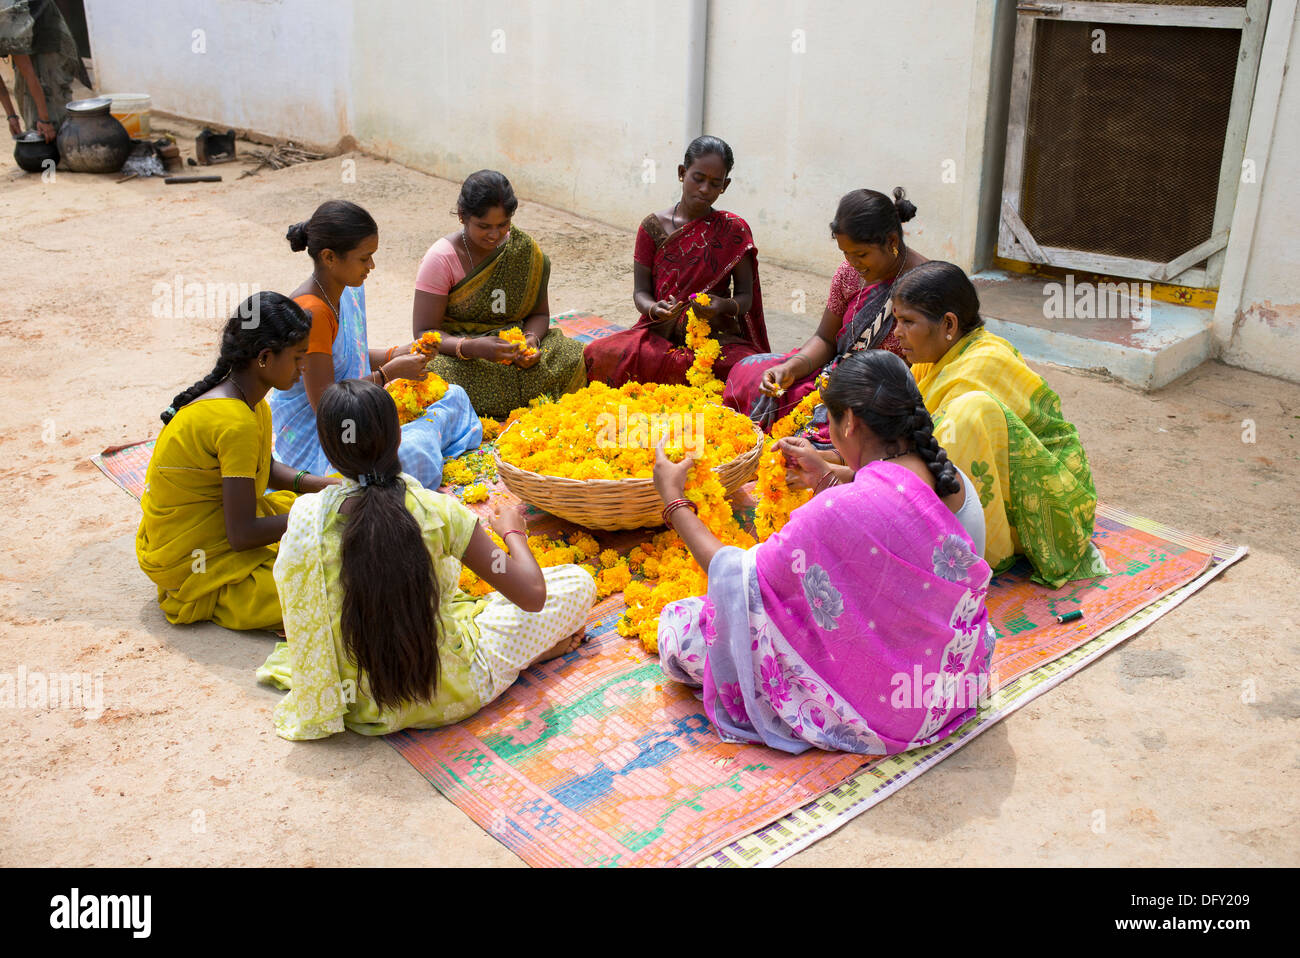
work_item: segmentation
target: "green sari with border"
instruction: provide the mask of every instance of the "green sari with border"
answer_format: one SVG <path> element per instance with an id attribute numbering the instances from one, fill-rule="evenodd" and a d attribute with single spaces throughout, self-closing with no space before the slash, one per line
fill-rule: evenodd
<path id="1" fill-rule="evenodd" d="M 1072 580 L 1107 575 L 1109 570 L 1092 539 L 1097 497 L 1088 462 L 1075 427 L 1061 416 L 1059 396 L 1028 366 L 1013 345 L 980 326 L 958 340 L 936 364 L 914 364 L 912 370 L 926 406 L 933 416 L 935 436 L 956 465 L 968 474 L 978 491 L 986 522 L 985 559 L 997 574 L 1012 566 L 1017 555 L 1024 555 L 1033 567 L 1033 581 L 1055 589 Z"/>
<path id="2" fill-rule="evenodd" d="M 442 331 L 452 335 L 470 337 L 493 336 L 512 328 L 521 328 L 546 293 L 551 263 L 532 237 L 513 227 L 506 242 L 450 289 Z M 582 344 L 566 337 L 558 328 L 551 327 L 541 341 L 539 362 L 526 369 L 475 358 L 464 359 L 438 354 L 428 367 L 448 382 L 462 385 L 478 415 L 499 418 L 539 397 L 553 399 L 587 385 Z"/>

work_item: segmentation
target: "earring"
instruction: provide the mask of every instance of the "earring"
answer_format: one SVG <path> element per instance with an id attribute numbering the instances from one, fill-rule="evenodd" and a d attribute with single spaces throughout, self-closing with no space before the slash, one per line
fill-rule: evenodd
<path id="1" fill-rule="evenodd" d="M 950 334 L 948 334 L 946 338 L 949 341 L 953 340 L 952 339 L 952 335 Z"/>
<path id="2" fill-rule="evenodd" d="M 897 246 L 895 246 L 891 248 L 891 254 L 896 256 L 898 254 L 898 250 Z"/>
<path id="3" fill-rule="evenodd" d="M 261 368 L 265 368 L 266 364 L 265 360 L 259 360 L 259 365 Z"/>

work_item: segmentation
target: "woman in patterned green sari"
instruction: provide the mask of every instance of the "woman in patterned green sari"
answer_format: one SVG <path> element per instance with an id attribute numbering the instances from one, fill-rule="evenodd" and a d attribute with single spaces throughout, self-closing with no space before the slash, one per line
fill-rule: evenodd
<path id="1" fill-rule="evenodd" d="M 1103 559 L 1092 540 L 1096 495 L 1087 459 L 1075 427 L 1061 416 L 1059 396 L 1026 364 L 1013 346 L 983 327 L 976 290 L 962 269 L 952 264 L 933 260 L 915 267 L 898 282 L 893 293 L 893 309 L 902 348 L 935 425 L 934 434 L 955 464 L 970 476 L 979 492 L 986 528 L 985 559 L 996 573 L 1007 570 L 1021 554 L 1033 565 L 1033 580 L 1056 589 L 1067 581 L 1109 574 Z"/>
<path id="2" fill-rule="evenodd" d="M 414 337 L 435 329 L 443 334 L 438 353 L 428 367 L 448 382 L 463 386 L 478 414 L 498 418 L 542 395 L 553 399 L 587 385 L 582 345 L 550 326 L 548 291 L 550 262 L 534 240 L 510 224 L 519 203 L 507 179 L 499 172 L 484 170 L 471 175 L 463 185 L 457 209 L 462 228 L 436 241 L 422 260 L 417 277 L 413 311 Z M 512 329 L 522 330 L 523 346 L 508 341 L 500 335 Z"/>

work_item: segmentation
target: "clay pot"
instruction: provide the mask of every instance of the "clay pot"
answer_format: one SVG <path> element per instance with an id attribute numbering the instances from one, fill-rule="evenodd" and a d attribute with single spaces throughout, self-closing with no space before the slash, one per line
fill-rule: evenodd
<path id="1" fill-rule="evenodd" d="M 52 160 L 56 165 L 60 157 L 56 141 L 47 143 L 41 133 L 30 131 L 18 138 L 14 152 L 14 160 L 20 168 L 31 173 L 43 173 L 45 160 Z"/>
<path id="2" fill-rule="evenodd" d="M 57 146 L 66 169 L 73 172 L 114 173 L 121 169 L 131 150 L 132 142 L 126 129 L 111 114 L 111 99 L 104 97 L 68 102 L 66 117 L 58 131 Z"/>

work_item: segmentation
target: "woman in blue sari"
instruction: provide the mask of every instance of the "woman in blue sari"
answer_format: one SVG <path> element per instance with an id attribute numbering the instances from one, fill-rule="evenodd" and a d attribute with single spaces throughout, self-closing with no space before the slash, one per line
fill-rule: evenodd
<path id="1" fill-rule="evenodd" d="M 302 380 L 287 392 L 272 390 L 270 401 L 274 425 L 276 458 L 294 468 L 321 475 L 333 472 L 317 435 L 316 406 L 328 385 L 348 379 L 366 379 L 381 386 L 396 379 L 424 379 L 426 358 L 410 352 L 411 343 L 384 349 L 368 349 L 363 282 L 374 267 L 373 255 L 378 246 L 377 224 L 364 209 L 347 201 L 328 201 L 319 207 L 310 220 L 290 227 L 286 235 L 294 252 L 306 249 L 315 263 L 312 276 L 293 292 L 293 299 L 312 314 L 312 326 Z M 463 388 L 451 384 L 442 399 L 428 408 L 422 417 L 403 426 L 400 450 L 401 469 L 429 488 L 440 486 L 444 457 L 454 457 L 481 444 L 482 428 Z"/>

